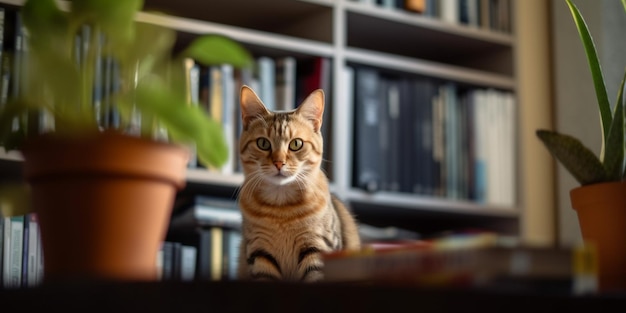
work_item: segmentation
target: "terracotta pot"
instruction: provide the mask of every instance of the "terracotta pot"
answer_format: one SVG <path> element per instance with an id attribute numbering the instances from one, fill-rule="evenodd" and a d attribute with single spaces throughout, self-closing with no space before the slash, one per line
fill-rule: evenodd
<path id="1" fill-rule="evenodd" d="M 594 245 L 598 254 L 599 272 L 598 281 L 600 291 L 626 290 L 626 183 L 620 182 L 612 182 L 579 187 L 571 190 L 570 195 L 572 206 L 577 213 L 583 239 L 587 242 Z"/>
<path id="2" fill-rule="evenodd" d="M 181 147 L 132 137 L 113 132 L 106 132 L 70 140 L 44 135 L 29 141 L 23 149 L 25 178 L 31 185 L 34 208 L 40 224 L 44 256 L 44 281 L 91 280 L 137 280 L 148 281 L 157 279 L 156 256 L 167 230 L 176 191 L 184 187 L 188 151 Z"/>

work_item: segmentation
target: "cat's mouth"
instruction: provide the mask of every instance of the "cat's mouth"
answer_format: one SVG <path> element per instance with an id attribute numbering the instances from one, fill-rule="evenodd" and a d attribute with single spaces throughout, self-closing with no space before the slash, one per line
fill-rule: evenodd
<path id="1" fill-rule="evenodd" d="M 290 183 L 294 181 L 295 179 L 295 175 L 288 175 L 280 171 L 274 175 L 270 176 L 270 181 L 277 185 L 285 185 Z"/>

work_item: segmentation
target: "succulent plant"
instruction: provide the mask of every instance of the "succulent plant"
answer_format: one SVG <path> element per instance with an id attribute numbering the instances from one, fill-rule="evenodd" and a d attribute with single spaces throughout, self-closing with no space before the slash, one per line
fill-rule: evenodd
<path id="1" fill-rule="evenodd" d="M 586 23 L 578 8 L 571 0 L 566 0 L 581 39 L 592 75 L 601 120 L 602 148 L 599 157 L 575 137 L 550 130 L 541 129 L 536 131 L 537 135 L 551 153 L 574 177 L 582 185 L 587 185 L 604 182 L 621 181 L 626 177 L 625 151 L 626 147 L 624 116 L 624 99 L 623 94 L 626 77 L 626 69 L 620 85 L 615 105 L 611 108 L 601 67 L 599 62 L 595 45 Z M 626 0 L 621 1 L 626 13 Z"/>

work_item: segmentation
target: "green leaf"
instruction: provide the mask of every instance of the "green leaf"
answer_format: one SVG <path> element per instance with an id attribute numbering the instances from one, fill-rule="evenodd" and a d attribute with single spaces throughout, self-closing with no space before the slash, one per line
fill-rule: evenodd
<path id="1" fill-rule="evenodd" d="M 624 114 L 626 114 L 626 110 L 624 110 L 624 106 L 626 106 L 626 103 L 624 103 L 624 88 L 626 85 L 626 68 L 625 73 L 619 88 L 617 101 L 616 106 L 622 106 L 622 114 L 618 117 L 622 119 L 622 140 L 625 140 L 621 145 L 621 150 L 626 150 L 626 124 L 624 121 L 625 117 Z M 623 154 L 621 168 L 621 175 L 622 179 L 626 177 L 626 156 L 626 151 L 624 151 Z M 626 11 L 626 0 L 623 1 Z M 618 118 L 617 115 L 614 120 Z"/>
<path id="2" fill-rule="evenodd" d="M 134 23 L 135 15 L 143 6 L 143 0 L 96 0 L 84 1 L 76 0 L 71 2 L 71 13 L 73 17 L 79 24 L 86 23 L 99 26 L 107 35 L 108 40 L 116 41 L 118 39 L 123 42 L 130 42 L 134 37 Z"/>
<path id="3" fill-rule="evenodd" d="M 603 145 L 606 146 L 608 133 L 609 133 L 612 120 L 610 103 L 609 102 L 601 68 L 598 59 L 594 42 L 590 34 L 586 23 L 578 9 L 570 0 L 566 0 L 573 17 L 585 50 L 591 72 L 596 93 L 601 119 L 602 127 Z"/>
<path id="4" fill-rule="evenodd" d="M 226 162 L 228 155 L 228 147 L 225 141 L 221 125 L 212 119 L 208 115 L 201 107 L 188 104 L 169 89 L 163 81 L 156 79 L 146 79 L 137 88 L 136 104 L 142 113 L 158 116 L 160 121 L 168 130 L 174 141 L 181 143 L 194 143 L 199 157 L 202 163 L 208 166 L 220 167 Z"/>
<path id="5" fill-rule="evenodd" d="M 55 46 L 59 49 L 65 46 L 65 37 L 67 33 L 68 22 L 66 13 L 60 10 L 54 0 L 44 0 L 32 1 L 26 2 L 20 11 L 24 25 L 28 30 L 31 45 L 34 45 L 43 49 L 50 49 L 50 47 Z"/>
<path id="6" fill-rule="evenodd" d="M 231 64 L 235 67 L 247 67 L 252 65 L 252 58 L 248 51 L 236 42 L 226 37 L 218 35 L 207 35 L 199 38 L 190 44 L 181 54 L 182 57 L 189 57 L 194 59 L 206 66 L 222 64 Z"/>
<path id="7" fill-rule="evenodd" d="M 17 216 L 24 215 L 34 211 L 30 200 L 31 196 L 30 189 L 27 184 L 9 183 L 0 185 L 0 217 Z"/>
<path id="8" fill-rule="evenodd" d="M 69 106 L 75 111 L 78 109 L 81 97 L 81 74 L 77 65 L 71 59 L 57 51 L 50 51 L 34 50 L 30 52 L 31 56 L 30 61 L 27 65 L 27 79 L 29 80 L 25 87 L 29 87 L 27 97 L 34 99 L 46 99 L 46 97 L 56 100 L 61 103 L 54 103 L 57 105 L 61 104 L 61 108 Z M 63 73 L 62 79 L 59 79 L 59 73 Z"/>
<path id="9" fill-rule="evenodd" d="M 622 101 L 623 90 L 626 77 L 626 71 L 621 83 L 617 101 L 614 109 L 613 118 L 605 149 L 604 157 L 602 161 L 606 171 L 609 176 L 609 180 L 614 181 L 620 181 L 623 175 L 624 155 L 624 149 L 625 145 L 624 138 L 624 107 Z"/>
<path id="10" fill-rule="evenodd" d="M 542 141 L 549 151 L 577 180 L 582 185 L 586 185 L 606 181 L 606 174 L 603 165 L 593 152 L 587 148 L 577 139 L 568 135 L 560 134 L 556 132 L 547 130 L 537 130 L 536 134 Z"/>
<path id="11" fill-rule="evenodd" d="M 140 63 L 140 70 L 138 78 L 139 80 L 145 73 L 149 73 L 158 62 L 170 57 L 170 52 L 174 45 L 176 38 L 176 31 L 156 25 L 144 23 L 136 23 L 136 40 L 123 46 L 116 46 L 117 50 L 111 51 L 116 54 L 123 67 L 133 68 L 136 64 Z"/>

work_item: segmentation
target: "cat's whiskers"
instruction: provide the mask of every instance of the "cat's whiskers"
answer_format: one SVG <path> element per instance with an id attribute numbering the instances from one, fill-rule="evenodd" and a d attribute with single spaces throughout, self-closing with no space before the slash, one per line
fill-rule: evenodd
<path id="1" fill-rule="evenodd" d="M 257 170 L 248 174 L 247 183 L 246 182 L 246 187 L 244 190 L 244 194 L 241 195 L 244 196 L 252 196 L 259 185 L 262 183 L 263 179 L 263 171 L 260 169 Z"/>
<path id="2" fill-rule="evenodd" d="M 296 174 L 296 178 L 295 180 L 299 187 L 299 191 L 301 196 L 304 196 L 304 193 L 307 187 L 307 181 L 306 176 L 303 172 L 299 172 Z"/>

